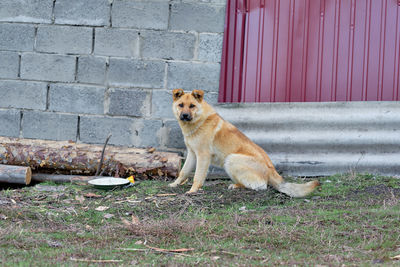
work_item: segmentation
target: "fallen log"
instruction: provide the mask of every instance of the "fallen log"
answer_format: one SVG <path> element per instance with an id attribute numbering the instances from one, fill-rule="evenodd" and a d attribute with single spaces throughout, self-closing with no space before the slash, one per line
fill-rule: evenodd
<path id="1" fill-rule="evenodd" d="M 32 172 L 30 167 L 17 166 L 3 165 L 0 164 L 0 182 L 8 183 L 23 184 L 28 185 L 29 183 L 30 185 Z"/>
<path id="2" fill-rule="evenodd" d="M 74 174 L 95 175 L 101 156 L 103 146 L 99 145 L 79 144 L 68 141 L 57 141 L 22 139 L 4 137 L 0 137 L 0 164 L 25 166 L 29 166 L 34 170 L 40 172 L 57 172 L 65 174 Z M 111 146 L 107 146 L 104 156 L 104 160 L 101 167 L 104 175 L 119 177 L 125 177 L 134 174 L 165 176 L 176 177 L 179 172 L 181 164 L 181 157 L 176 153 L 154 151 L 154 149 L 145 149 Z"/>
<path id="3" fill-rule="evenodd" d="M 39 182 L 47 182 L 62 183 L 66 183 L 70 182 L 73 183 L 77 182 L 78 183 L 83 182 L 87 182 L 93 179 L 102 178 L 107 178 L 104 176 L 87 176 L 73 175 L 53 174 L 37 173 L 33 173 L 32 176 L 32 181 Z"/>

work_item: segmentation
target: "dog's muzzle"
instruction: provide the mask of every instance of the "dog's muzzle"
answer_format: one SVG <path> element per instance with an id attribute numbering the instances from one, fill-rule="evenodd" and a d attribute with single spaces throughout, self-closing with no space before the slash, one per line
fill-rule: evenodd
<path id="1" fill-rule="evenodd" d="M 180 120 L 185 121 L 191 121 L 192 119 L 191 115 L 188 113 L 181 113 L 180 118 Z"/>

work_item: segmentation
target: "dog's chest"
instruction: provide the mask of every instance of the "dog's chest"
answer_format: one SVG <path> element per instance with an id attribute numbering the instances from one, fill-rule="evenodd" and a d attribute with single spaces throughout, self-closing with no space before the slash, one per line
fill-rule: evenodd
<path id="1" fill-rule="evenodd" d="M 186 144 L 189 148 L 195 152 L 196 156 L 198 156 L 198 153 L 206 152 L 206 154 L 210 155 L 211 159 L 211 164 L 215 166 L 223 167 L 225 156 L 212 142 L 206 142 L 210 139 L 205 139 L 198 136 L 194 137 L 188 138 L 185 138 Z"/>
<path id="2" fill-rule="evenodd" d="M 211 152 L 211 164 L 215 166 L 222 167 L 223 167 L 225 159 L 225 155 L 219 150 L 215 147 L 212 147 Z"/>

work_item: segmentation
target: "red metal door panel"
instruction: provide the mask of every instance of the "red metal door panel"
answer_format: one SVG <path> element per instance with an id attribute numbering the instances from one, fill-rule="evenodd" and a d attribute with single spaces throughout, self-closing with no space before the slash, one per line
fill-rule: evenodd
<path id="1" fill-rule="evenodd" d="M 307 43 L 307 51 L 305 63 L 305 82 L 304 96 L 303 101 L 312 101 L 315 99 L 319 99 L 321 82 L 320 80 L 321 76 L 319 71 L 321 67 L 322 62 L 321 58 L 322 36 L 320 29 L 322 28 L 323 24 L 323 20 L 320 20 L 320 15 L 322 11 L 323 13 L 322 5 L 309 4 L 309 20 L 307 30 L 308 36 L 313 34 L 317 37 L 313 38 L 309 37 Z M 312 53 L 308 51 L 313 51 Z"/>
<path id="2" fill-rule="evenodd" d="M 222 59 L 225 68 L 221 68 L 220 89 L 219 102 L 241 102 L 242 67 L 243 65 L 243 49 L 245 18 L 246 11 L 245 8 L 245 0 L 238 0 L 230 1 L 228 0 L 225 22 Z"/>
<path id="3" fill-rule="evenodd" d="M 400 37 L 400 0 L 228 0 L 220 85 L 220 102 L 301 102 L 336 101 L 373 101 L 380 100 L 399 101 Z"/>
<path id="4" fill-rule="evenodd" d="M 389 8 L 386 2 L 385 10 L 386 14 L 385 29 L 383 38 L 386 40 L 387 36 L 396 36 L 395 41 L 390 42 L 386 41 L 383 48 L 383 70 L 381 74 L 383 78 L 382 78 L 380 86 L 382 87 L 381 94 L 382 100 L 386 100 L 399 99 L 397 95 L 393 94 L 397 91 L 393 89 L 396 88 L 395 79 L 388 79 L 391 77 L 398 77 L 399 75 L 395 70 L 396 59 L 398 56 L 396 58 L 396 52 L 398 53 L 398 50 L 396 50 L 396 42 L 399 47 L 399 42 L 398 40 L 400 29 L 396 23 L 392 23 L 387 19 L 400 15 L 399 10 L 394 8 Z"/>
<path id="5" fill-rule="evenodd" d="M 369 12 L 368 6 L 369 0 L 360 0 L 362 1 L 357 1 L 355 9 L 355 22 L 353 26 L 354 37 L 353 44 L 353 50 L 354 52 L 352 60 L 351 59 L 353 65 L 352 70 L 351 80 L 350 93 L 351 100 L 358 101 L 362 100 L 365 96 L 364 83 L 364 60 L 366 40 L 369 38 L 366 29 L 368 24 L 366 24 L 367 18 L 367 11 Z M 357 26 L 359 25 L 366 25 L 364 26 Z M 356 88 L 353 90 L 351 89 Z"/>

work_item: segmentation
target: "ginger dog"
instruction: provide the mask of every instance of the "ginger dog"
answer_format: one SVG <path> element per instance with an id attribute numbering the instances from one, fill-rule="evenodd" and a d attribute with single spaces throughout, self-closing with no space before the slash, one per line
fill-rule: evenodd
<path id="1" fill-rule="evenodd" d="M 292 197 L 301 197 L 305 196 L 311 192 L 319 185 L 319 181 L 313 181 L 303 184 L 287 183 L 277 172 L 265 151 L 249 139 L 234 126 L 228 122 L 224 121 L 208 103 L 203 99 L 204 93 L 202 90 L 195 90 L 190 93 L 186 93 L 181 89 L 175 89 L 173 92 L 173 112 L 180 125 L 184 138 L 187 149 L 187 157 L 183 167 L 178 177 L 173 183 L 169 184 L 170 187 L 176 187 L 186 180 L 191 171 L 196 167 L 192 188 L 186 193 L 196 193 L 205 181 L 210 164 L 223 167 L 234 183 L 229 186 L 229 189 L 243 188 L 243 187 L 257 190 L 266 189 L 268 184 L 272 185 L 275 189 Z"/>

